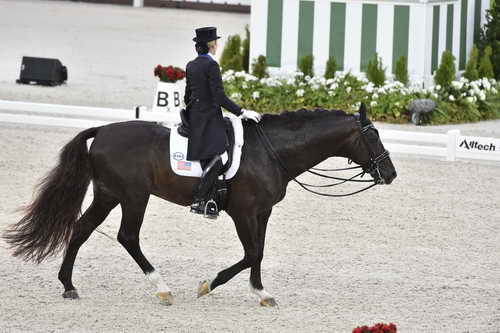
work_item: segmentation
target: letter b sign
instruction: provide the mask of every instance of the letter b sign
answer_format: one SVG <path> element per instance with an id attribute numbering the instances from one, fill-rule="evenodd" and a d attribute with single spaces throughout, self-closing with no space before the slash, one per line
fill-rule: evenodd
<path id="1" fill-rule="evenodd" d="M 176 84 L 172 83 L 158 82 L 158 84 L 155 96 L 153 103 L 152 111 L 169 112 L 179 112 L 181 108 L 181 98 L 180 87 Z"/>

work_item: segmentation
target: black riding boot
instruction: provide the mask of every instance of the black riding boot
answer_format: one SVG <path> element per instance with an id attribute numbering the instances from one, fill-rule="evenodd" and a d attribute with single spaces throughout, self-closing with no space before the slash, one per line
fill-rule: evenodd
<path id="1" fill-rule="evenodd" d="M 207 161 L 200 161 L 204 170 L 199 184 L 194 194 L 194 201 L 191 207 L 191 212 L 204 215 L 206 217 L 214 219 L 218 217 L 218 207 L 214 200 L 209 198 L 210 193 L 219 175 L 219 173 L 223 166 L 220 156 L 216 156 L 207 163 Z"/>

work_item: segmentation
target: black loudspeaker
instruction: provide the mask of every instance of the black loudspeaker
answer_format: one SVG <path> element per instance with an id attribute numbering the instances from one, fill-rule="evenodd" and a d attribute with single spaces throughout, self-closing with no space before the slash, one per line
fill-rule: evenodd
<path id="1" fill-rule="evenodd" d="M 58 59 L 42 58 L 23 56 L 20 74 L 20 78 L 15 82 L 26 84 L 32 83 L 32 82 L 43 85 L 54 86 L 61 84 L 68 79 L 67 69 Z"/>

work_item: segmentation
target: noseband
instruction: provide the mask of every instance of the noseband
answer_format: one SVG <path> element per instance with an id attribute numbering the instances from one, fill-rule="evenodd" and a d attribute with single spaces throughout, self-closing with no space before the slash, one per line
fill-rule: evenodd
<path id="1" fill-rule="evenodd" d="M 379 137 L 378 131 L 371 122 L 363 127 L 358 119 L 361 129 L 361 137 L 368 151 L 370 156 L 370 160 L 366 164 L 362 166 L 364 172 L 371 174 L 375 171 L 379 179 L 373 180 L 378 184 L 384 184 L 385 182 L 381 175 L 380 168 L 380 163 L 386 159 L 388 159 L 390 154 L 386 149 L 380 154 L 377 156 L 373 157 L 374 155 L 372 150 L 368 144 L 365 137 L 367 132 L 371 129 L 375 131 L 378 137 Z"/>

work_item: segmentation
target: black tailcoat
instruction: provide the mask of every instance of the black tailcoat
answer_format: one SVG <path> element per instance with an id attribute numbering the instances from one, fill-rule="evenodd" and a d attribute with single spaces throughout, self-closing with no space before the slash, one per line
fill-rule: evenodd
<path id="1" fill-rule="evenodd" d="M 227 97 L 224 92 L 221 74 L 219 66 L 217 62 L 207 55 L 201 55 L 188 63 L 186 67 L 186 88 L 184 100 L 187 106 L 187 114 L 189 121 L 191 130 L 189 139 L 187 157 L 188 160 L 201 160 L 211 158 L 218 154 L 223 154 L 225 150 L 226 139 L 225 128 L 221 106 L 238 116 L 242 113 L 241 108 Z"/>

